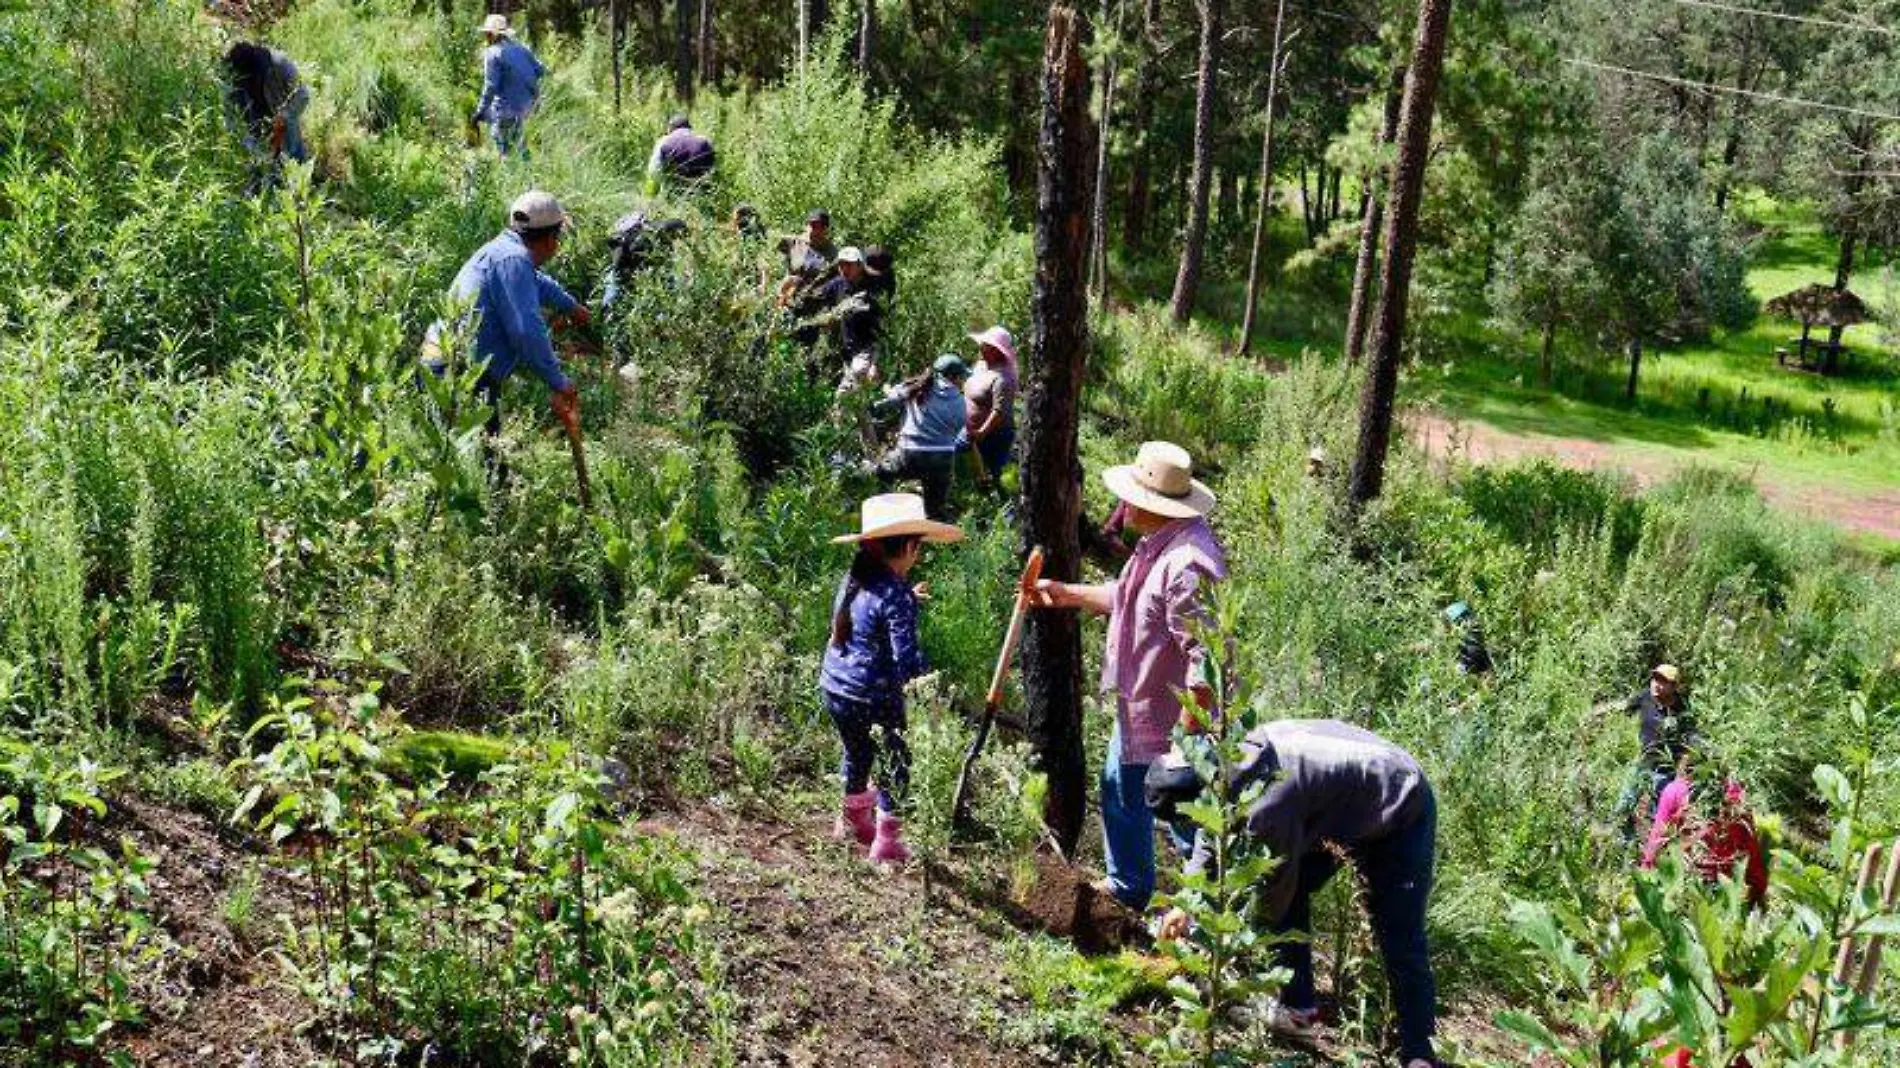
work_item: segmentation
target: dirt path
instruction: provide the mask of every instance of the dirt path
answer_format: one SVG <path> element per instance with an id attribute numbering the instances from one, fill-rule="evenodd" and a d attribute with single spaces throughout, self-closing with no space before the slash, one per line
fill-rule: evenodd
<path id="1" fill-rule="evenodd" d="M 1692 462 L 1730 468 L 1751 480 L 1768 502 L 1780 508 L 1829 522 L 1847 531 L 1869 533 L 1900 542 L 1900 489 L 1861 494 L 1844 488 L 1815 484 L 1795 485 L 1772 480 L 1747 467 L 1664 453 L 1627 450 L 1593 440 L 1510 433 L 1482 422 L 1459 422 L 1435 414 L 1411 413 L 1405 420 L 1409 436 L 1435 460 L 1465 459 L 1478 463 L 1506 462 L 1520 458 L 1544 457 L 1574 469 L 1623 469 L 1645 487 L 1660 481 Z"/>

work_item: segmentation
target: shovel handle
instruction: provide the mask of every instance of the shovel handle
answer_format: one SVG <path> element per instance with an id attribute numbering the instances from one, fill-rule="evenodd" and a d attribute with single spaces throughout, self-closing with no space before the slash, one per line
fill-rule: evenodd
<path id="1" fill-rule="evenodd" d="M 592 504 L 591 485 L 582 442 L 577 422 L 573 421 L 563 420 L 577 481 L 578 496 L 583 510 L 591 510 Z"/>
<path id="2" fill-rule="evenodd" d="M 1045 554 L 1041 546 L 1032 549 L 1017 585 L 1016 595 L 1004 640 L 986 697 L 986 705 L 992 711 L 1001 705 L 1003 687 L 1013 655 L 1020 641 L 1025 615 L 1044 567 Z"/>

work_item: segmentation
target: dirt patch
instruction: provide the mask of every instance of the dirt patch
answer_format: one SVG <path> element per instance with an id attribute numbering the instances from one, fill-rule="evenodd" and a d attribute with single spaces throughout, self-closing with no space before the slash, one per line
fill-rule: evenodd
<path id="1" fill-rule="evenodd" d="M 116 799 L 105 835 L 129 837 L 156 865 L 150 879 L 151 915 L 178 947 L 160 963 L 158 976 L 146 976 L 162 993 L 148 1013 L 144 1029 L 128 1035 L 122 1046 L 138 1064 L 182 1068 L 289 1068 L 316 1063 L 320 1058 L 296 1031 L 307 1012 L 300 999 L 283 982 L 281 966 L 265 954 L 297 888 L 291 873 L 226 838 L 208 817 L 133 798 Z M 249 900 L 248 908 L 227 910 L 235 889 Z"/>
<path id="2" fill-rule="evenodd" d="M 1651 453 L 1633 453 L 1591 440 L 1511 433 L 1481 422 L 1460 422 L 1436 415 L 1412 412 L 1404 419 L 1409 436 L 1433 459 L 1444 463 L 1456 458 L 1482 464 L 1543 457 L 1570 468 L 1585 470 L 1623 470 L 1644 487 L 1662 481 L 1692 461 Z M 1900 490 L 1859 493 L 1836 487 L 1810 484 L 1792 485 L 1768 478 L 1751 469 L 1730 465 L 1752 481 L 1766 501 L 1774 506 L 1828 522 L 1844 530 L 1869 533 L 1892 540 L 1900 540 Z"/>
<path id="3" fill-rule="evenodd" d="M 661 815 L 640 824 L 644 832 L 671 836 L 698 854 L 703 893 L 724 915 L 720 940 L 731 987 L 739 1001 L 738 1061 L 744 1065 L 804 1066 L 859 1064 L 881 1068 L 948 1065 L 995 1066 L 1037 1063 L 1032 1055 L 1004 1050 L 981 1018 L 986 1007 L 996 1007 L 1006 969 L 999 941 L 979 928 L 971 915 L 939 889 L 927 908 L 918 864 L 891 874 L 879 872 L 844 845 L 830 840 L 828 822 L 817 817 L 790 823 L 749 821 L 717 810 L 698 809 Z"/>

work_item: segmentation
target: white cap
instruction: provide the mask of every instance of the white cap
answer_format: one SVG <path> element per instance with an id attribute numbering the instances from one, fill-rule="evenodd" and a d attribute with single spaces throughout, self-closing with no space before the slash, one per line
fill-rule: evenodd
<path id="1" fill-rule="evenodd" d="M 482 22 L 479 32 L 485 35 L 489 34 L 509 36 L 514 35 L 506 14 L 494 13 L 488 15 Z"/>
<path id="2" fill-rule="evenodd" d="M 840 250 L 837 256 L 837 263 L 856 263 L 862 265 L 864 261 L 863 253 L 857 246 L 846 246 Z"/>
<path id="3" fill-rule="evenodd" d="M 510 211 L 510 226 L 517 230 L 540 230 L 566 225 L 570 219 L 554 195 L 540 190 L 531 190 L 524 193 L 514 201 Z"/>

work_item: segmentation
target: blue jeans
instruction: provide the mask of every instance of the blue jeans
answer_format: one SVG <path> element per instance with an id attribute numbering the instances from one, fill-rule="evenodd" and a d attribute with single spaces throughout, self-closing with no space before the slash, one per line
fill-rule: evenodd
<path id="1" fill-rule="evenodd" d="M 1648 823 L 1653 815 L 1655 803 L 1661 792 L 1676 776 L 1672 765 L 1640 762 L 1630 768 L 1616 803 L 1614 814 L 1624 841 L 1630 843 L 1641 841 L 1648 829 Z"/>
<path id="2" fill-rule="evenodd" d="M 901 700 L 883 705 L 853 701 L 826 691 L 824 695 L 826 707 L 840 736 L 843 747 L 841 774 L 845 794 L 858 794 L 868 788 L 877 757 L 878 743 L 872 732 L 874 728 L 882 728 L 883 747 L 887 760 L 885 780 L 880 783 L 878 803 L 883 812 L 894 812 L 909 790 L 911 755 L 905 736 L 906 710 Z"/>
<path id="3" fill-rule="evenodd" d="M 1155 818 L 1146 801 L 1144 782 L 1149 764 L 1123 763 L 1120 726 L 1112 733 L 1099 784 L 1104 831 L 1105 865 L 1110 886 L 1116 899 L 1136 912 L 1146 908 L 1155 891 L 1157 875 L 1154 833 Z M 1185 854 L 1193 849 L 1192 825 L 1181 821 L 1169 827 L 1170 839 L 1177 850 Z"/>
<path id="4" fill-rule="evenodd" d="M 1427 791 L 1423 810 L 1411 825 L 1383 839 L 1351 848 L 1348 855 L 1366 883 L 1368 912 L 1387 975 L 1392 1005 L 1398 1021 L 1400 1060 L 1434 1059 L 1431 1038 L 1435 1030 L 1436 992 L 1425 928 L 1426 908 L 1433 877 L 1436 816 L 1435 798 Z M 1287 912 L 1273 928 L 1276 934 L 1296 934 L 1301 937 L 1276 946 L 1277 963 L 1293 974 L 1280 996 L 1282 1003 L 1293 1009 L 1310 1009 L 1316 1006 L 1312 958 L 1310 898 L 1333 877 L 1339 864 L 1332 853 L 1320 850 L 1301 857 L 1297 887 Z"/>
<path id="5" fill-rule="evenodd" d="M 517 150 L 522 159 L 528 159 L 529 155 L 525 140 L 525 116 L 504 116 L 497 114 L 490 119 L 491 135 L 499 154 L 504 157 Z"/>

